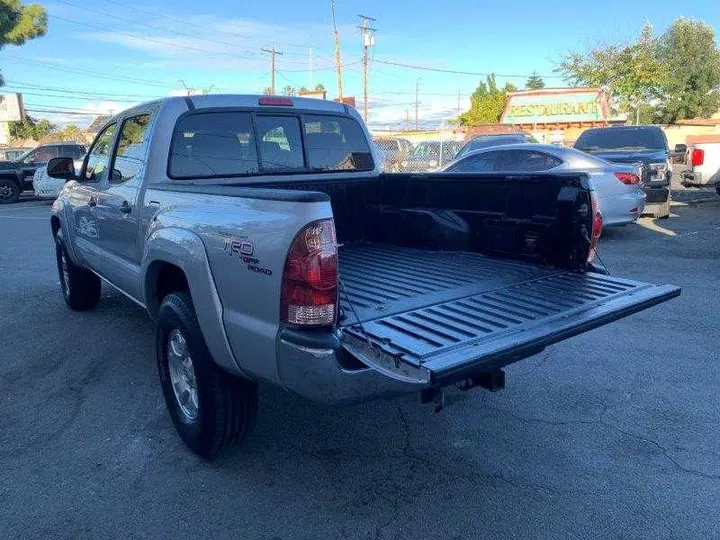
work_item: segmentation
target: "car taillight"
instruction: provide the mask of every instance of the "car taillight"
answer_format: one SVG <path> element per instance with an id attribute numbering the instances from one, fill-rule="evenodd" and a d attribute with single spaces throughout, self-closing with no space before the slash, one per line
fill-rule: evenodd
<path id="1" fill-rule="evenodd" d="M 628 185 L 637 184 L 640 182 L 639 176 L 633 173 L 625 172 L 617 172 L 613 174 L 623 183 Z"/>
<path id="2" fill-rule="evenodd" d="M 599 203 L 599 199 L 594 191 L 591 191 L 592 225 L 592 230 L 590 240 L 590 248 L 587 261 L 590 262 L 596 257 L 596 247 L 602 232 L 603 220 Z"/>
<path id="3" fill-rule="evenodd" d="M 281 308 L 281 321 L 289 324 L 304 326 L 323 326 L 332 324 L 336 321 L 338 284 L 337 245 L 333 220 L 321 220 L 309 224 L 297 234 L 290 248 L 285 265 L 282 281 Z"/>
<path id="4" fill-rule="evenodd" d="M 704 161 L 704 155 L 705 153 L 703 149 L 693 148 L 691 152 L 691 166 L 695 167 L 703 165 Z"/>

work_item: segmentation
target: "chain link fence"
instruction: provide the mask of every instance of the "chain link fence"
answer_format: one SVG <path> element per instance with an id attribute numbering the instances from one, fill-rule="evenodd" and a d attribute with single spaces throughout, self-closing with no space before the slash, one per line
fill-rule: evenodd
<path id="1" fill-rule="evenodd" d="M 382 158 L 382 164 L 384 172 L 429 172 L 439 170 L 451 163 L 464 143 L 465 133 L 444 123 L 438 125 L 436 129 L 396 131 L 388 130 L 372 130 L 373 140 Z"/>

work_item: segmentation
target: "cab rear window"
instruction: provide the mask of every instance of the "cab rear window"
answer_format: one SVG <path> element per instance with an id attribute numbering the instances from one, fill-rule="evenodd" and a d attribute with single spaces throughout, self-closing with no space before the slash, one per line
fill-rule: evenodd
<path id="1" fill-rule="evenodd" d="M 364 132 L 359 123 L 350 118 L 327 115 L 279 115 L 229 111 L 231 112 L 202 112 L 188 115 L 178 120 L 173 135 L 168 168 L 168 175 L 173 179 L 205 178 L 306 172 L 367 171 L 373 169 L 372 155 Z"/>

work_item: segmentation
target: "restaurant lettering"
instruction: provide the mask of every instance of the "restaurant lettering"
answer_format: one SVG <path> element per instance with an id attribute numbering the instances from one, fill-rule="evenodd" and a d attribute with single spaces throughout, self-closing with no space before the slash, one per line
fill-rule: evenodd
<path id="1" fill-rule="evenodd" d="M 566 102 L 542 104 L 514 105 L 510 105 L 507 114 L 508 117 L 529 117 L 548 116 L 571 115 L 587 115 L 589 114 L 598 115 L 598 103 L 594 101 L 586 102 Z"/>

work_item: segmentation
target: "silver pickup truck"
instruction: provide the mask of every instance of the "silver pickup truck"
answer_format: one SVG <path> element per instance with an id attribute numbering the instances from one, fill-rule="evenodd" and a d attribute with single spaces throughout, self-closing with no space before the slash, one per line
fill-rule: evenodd
<path id="1" fill-rule="evenodd" d="M 540 352 L 544 347 L 677 296 L 679 287 L 652 285 L 609 276 L 591 261 L 602 226 L 596 198 L 584 174 L 382 174 L 366 128 L 355 110 L 335 102 L 272 96 L 217 96 L 168 98 L 139 106 L 117 115 L 99 132 L 76 178 L 72 160 L 58 157 L 48 165 L 49 176 L 68 180 L 52 209 L 51 226 L 55 242 L 62 293 L 71 310 L 89 310 L 98 304 L 103 280 L 146 309 L 156 325 L 156 358 L 165 401 L 178 432 L 192 450 L 208 458 L 247 435 L 257 414 L 257 381 L 265 381 L 319 402 L 342 403 L 412 392 L 441 408 L 444 387 L 500 389 L 504 384 L 503 366 Z"/>

